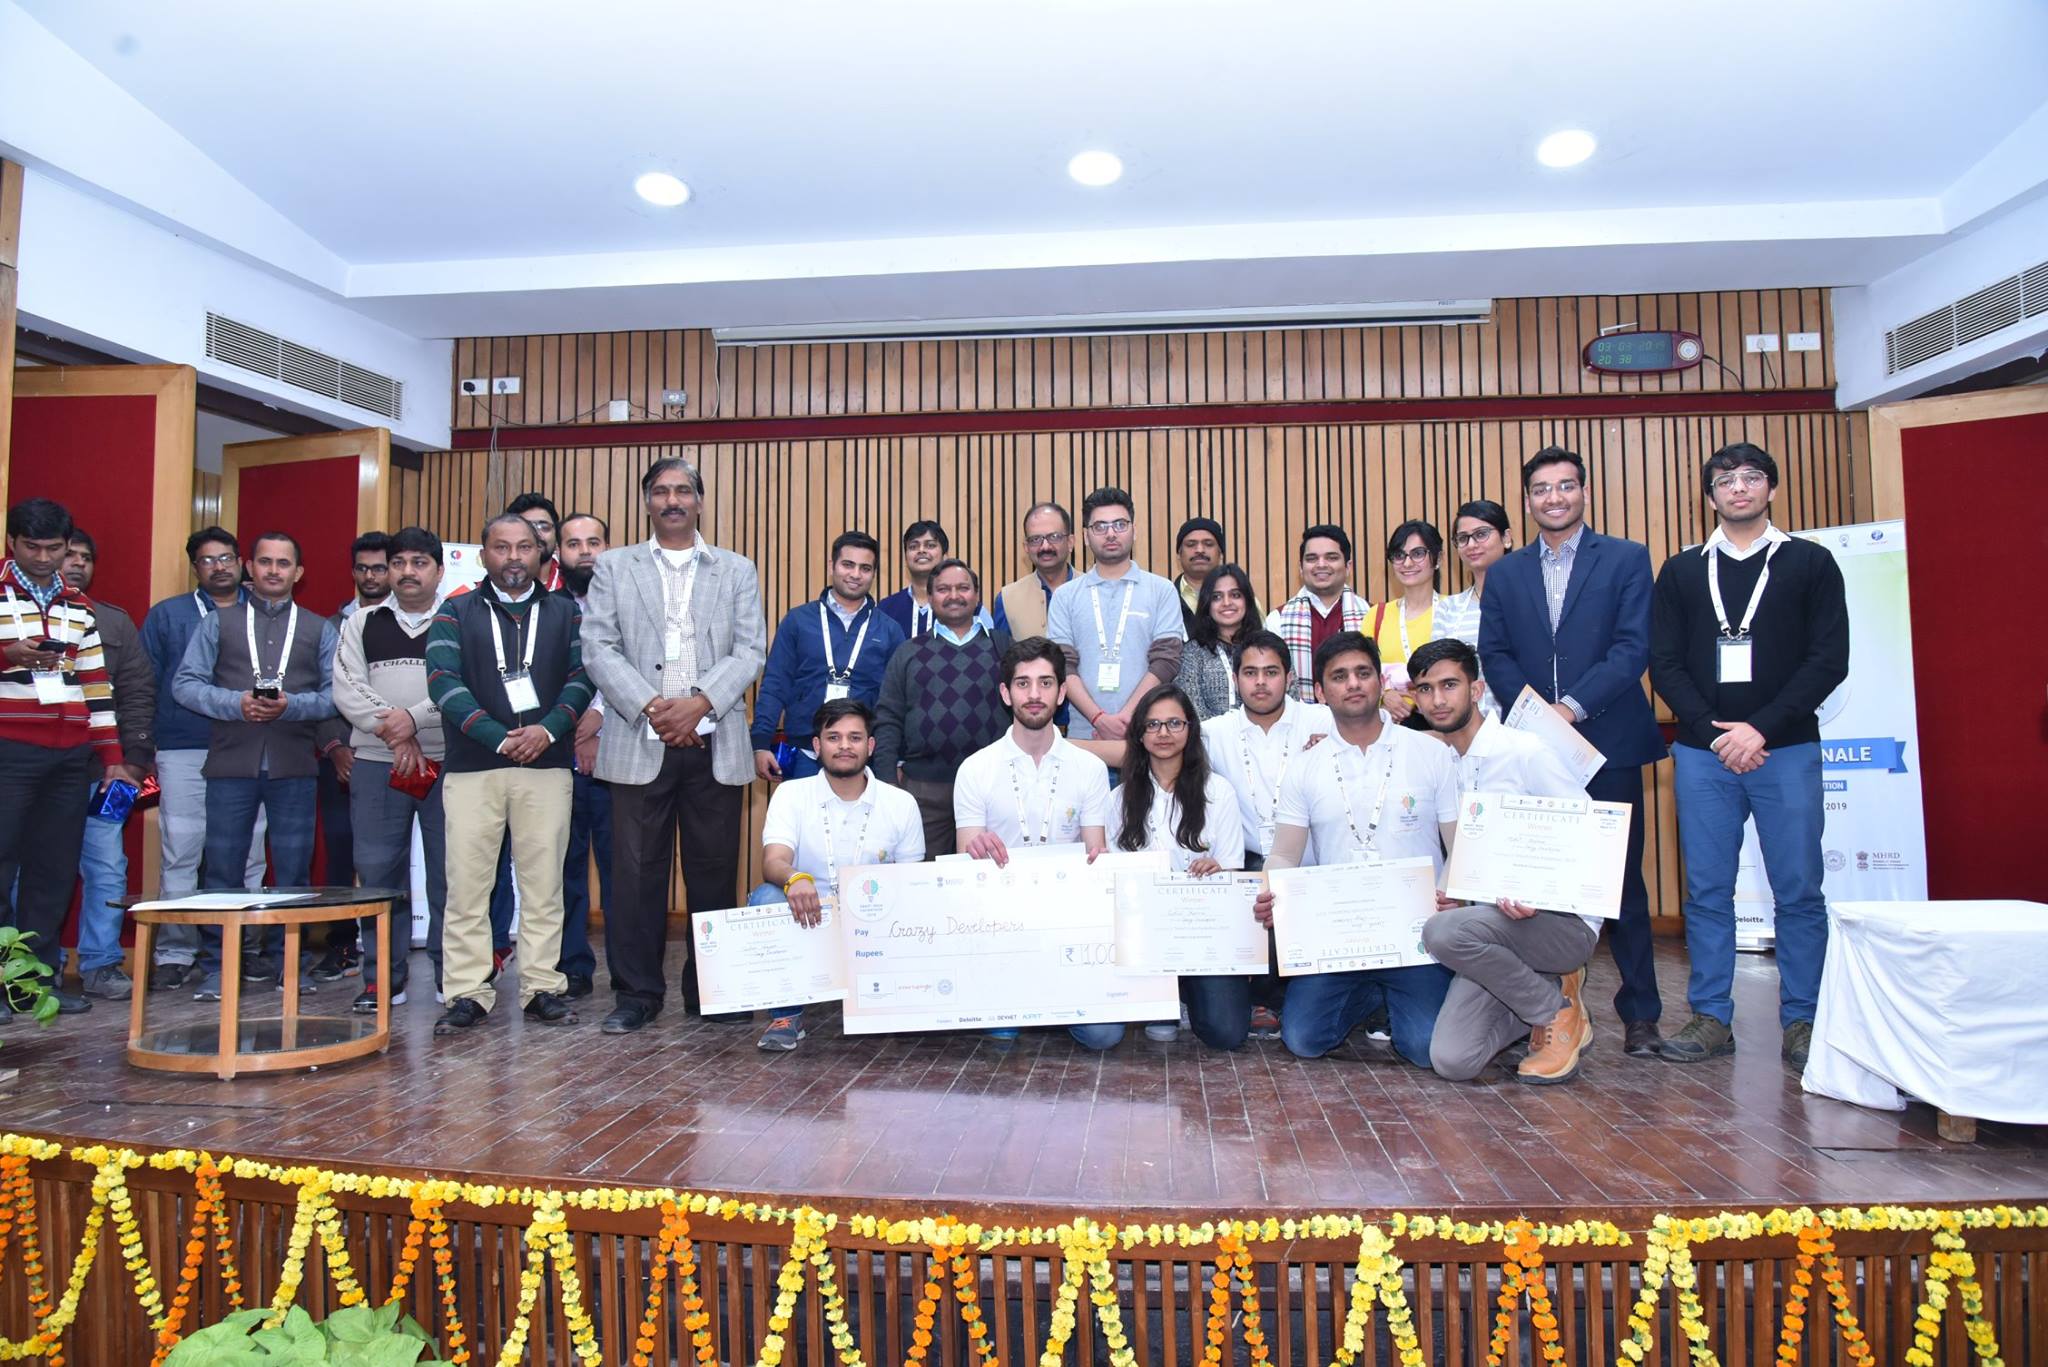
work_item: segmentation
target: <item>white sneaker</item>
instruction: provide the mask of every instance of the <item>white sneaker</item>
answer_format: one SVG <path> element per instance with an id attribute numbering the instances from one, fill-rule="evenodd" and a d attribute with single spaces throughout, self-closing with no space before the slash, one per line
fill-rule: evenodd
<path id="1" fill-rule="evenodd" d="M 1147 1040 L 1163 1043 L 1170 1043 L 1177 1040 L 1180 1028 L 1177 1023 L 1150 1023 L 1143 1028 Z"/>

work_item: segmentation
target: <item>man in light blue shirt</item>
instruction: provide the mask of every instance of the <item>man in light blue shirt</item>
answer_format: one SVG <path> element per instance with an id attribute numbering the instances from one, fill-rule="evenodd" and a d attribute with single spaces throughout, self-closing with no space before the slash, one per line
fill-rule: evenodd
<path id="1" fill-rule="evenodd" d="M 1185 638 L 1179 593 L 1168 580 L 1143 570 L 1131 560 L 1135 529 L 1132 497 L 1120 488 L 1106 487 L 1089 494 L 1083 505 L 1083 525 L 1095 562 L 1090 570 L 1061 586 L 1052 596 L 1047 634 L 1062 649 L 1069 667 L 1064 696 L 1073 709 L 1069 737 L 1123 741 L 1137 701 L 1156 685 L 1176 678 Z"/>

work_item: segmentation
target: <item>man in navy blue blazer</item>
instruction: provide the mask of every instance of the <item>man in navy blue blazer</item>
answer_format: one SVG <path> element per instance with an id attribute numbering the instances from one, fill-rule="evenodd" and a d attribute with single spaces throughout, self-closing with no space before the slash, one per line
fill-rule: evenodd
<path id="1" fill-rule="evenodd" d="M 1631 822 L 1619 920 L 1611 928 L 1610 949 L 1623 980 L 1614 1005 L 1625 1027 L 1625 1052 L 1638 1058 L 1658 1056 L 1661 1001 L 1656 983 L 1647 891 L 1641 870 L 1644 838 L 1642 766 L 1662 760 L 1667 751 L 1642 683 L 1648 664 L 1653 577 L 1647 548 L 1637 542 L 1598 534 L 1585 525 L 1587 494 L 1584 461 L 1573 452 L 1552 445 L 1537 452 L 1522 467 L 1526 509 L 1541 535 L 1494 565 L 1483 596 L 1478 650 L 1489 690 L 1509 709 L 1527 683 L 1605 756 L 1606 764 L 1586 786 L 1590 798 L 1630 804 Z"/>

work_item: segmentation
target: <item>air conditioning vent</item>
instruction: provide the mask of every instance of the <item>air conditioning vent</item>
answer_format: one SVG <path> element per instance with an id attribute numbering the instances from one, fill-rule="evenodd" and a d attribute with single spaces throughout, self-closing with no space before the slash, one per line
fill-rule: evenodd
<path id="1" fill-rule="evenodd" d="M 1888 373 L 1893 373 L 1954 349 L 1956 344 L 1954 306 L 1949 305 L 1914 320 L 1888 333 L 1886 340 Z"/>
<path id="2" fill-rule="evenodd" d="M 2025 272 L 2022 277 L 2022 313 L 2025 318 L 2032 318 L 2048 311 L 2048 263 L 2043 263 Z"/>
<path id="3" fill-rule="evenodd" d="M 2048 261 L 1986 287 L 1890 330 L 1886 335 L 1886 374 L 1894 374 L 2048 311 Z"/>
<path id="4" fill-rule="evenodd" d="M 208 312 L 206 316 L 206 356 L 323 397 L 343 402 L 397 422 L 403 415 L 403 383 L 263 330 Z"/>

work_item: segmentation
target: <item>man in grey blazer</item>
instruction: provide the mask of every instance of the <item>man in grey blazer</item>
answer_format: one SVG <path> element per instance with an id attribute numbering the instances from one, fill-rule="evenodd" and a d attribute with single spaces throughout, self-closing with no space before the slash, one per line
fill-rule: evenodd
<path id="1" fill-rule="evenodd" d="M 597 559 L 583 620 L 582 651 L 586 670 L 605 697 L 609 720 L 600 733 L 595 776 L 613 785 L 613 905 L 606 908 L 605 937 L 616 1007 L 601 1026 L 606 1034 L 638 1031 L 658 1014 L 664 1002 L 669 873 L 679 837 L 690 914 L 732 906 L 736 900 L 744 788 L 756 777 L 743 696 L 764 667 L 766 626 L 756 566 L 743 556 L 714 547 L 698 533 L 703 506 L 703 478 L 690 462 L 672 457 L 655 461 L 640 481 L 654 535 L 650 541 L 606 552 Z M 682 989 L 686 1011 L 699 1005 L 687 935 Z"/>

